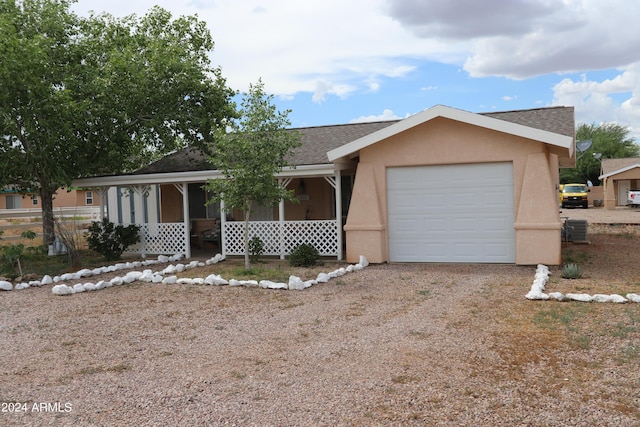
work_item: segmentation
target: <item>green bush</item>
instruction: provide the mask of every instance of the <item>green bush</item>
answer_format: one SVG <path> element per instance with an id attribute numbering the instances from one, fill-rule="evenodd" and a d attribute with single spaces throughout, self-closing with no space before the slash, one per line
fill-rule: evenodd
<path id="1" fill-rule="evenodd" d="M 314 266 L 319 262 L 320 257 L 319 253 L 315 247 L 309 244 L 302 244 L 295 248 L 289 256 L 289 262 L 291 266 L 305 267 L 309 267 Z"/>
<path id="2" fill-rule="evenodd" d="M 264 245 L 262 241 L 258 236 L 254 236 L 254 237 L 250 239 L 248 243 L 250 256 L 252 263 L 258 262 L 264 251 Z"/>
<path id="3" fill-rule="evenodd" d="M 139 232 L 140 227 L 136 225 L 130 225 L 126 227 L 122 225 L 116 225 L 105 218 L 101 221 L 95 221 L 88 229 L 89 233 L 87 239 L 89 248 L 104 256 L 107 261 L 112 261 L 120 259 L 123 252 L 130 246 L 140 241 Z"/>

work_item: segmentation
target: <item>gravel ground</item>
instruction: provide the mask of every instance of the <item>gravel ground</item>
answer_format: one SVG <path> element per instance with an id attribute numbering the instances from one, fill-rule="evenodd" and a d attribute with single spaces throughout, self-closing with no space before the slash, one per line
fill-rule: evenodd
<path id="1" fill-rule="evenodd" d="M 245 288 L 137 283 L 66 297 L 52 296 L 50 286 L 0 293 L 0 404 L 0 425 L 123 426 L 339 426 L 403 425 L 472 426 L 543 426 L 640 425 L 640 304 L 590 304 L 524 300 L 535 273 L 532 267 L 481 265 L 394 264 L 375 265 L 303 291 L 279 291 Z M 625 226 L 623 234 L 612 234 L 601 224 L 588 245 L 568 245 L 568 255 L 580 261 L 585 274 L 580 280 L 561 279 L 556 267 L 549 288 L 563 292 L 640 292 L 639 226 Z M 577 215 L 611 215 L 602 209 L 570 210 Z"/>

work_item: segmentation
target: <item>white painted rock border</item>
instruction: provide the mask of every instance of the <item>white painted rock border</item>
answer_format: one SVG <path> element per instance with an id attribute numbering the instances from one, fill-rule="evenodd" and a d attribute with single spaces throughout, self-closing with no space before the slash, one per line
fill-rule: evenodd
<path id="1" fill-rule="evenodd" d="M 617 294 L 605 295 L 607 294 L 597 294 L 591 295 L 583 293 L 570 293 L 564 294 L 557 292 L 544 293 L 547 282 L 551 273 L 546 265 L 538 264 L 532 285 L 530 290 L 525 297 L 530 300 L 548 300 L 588 302 L 601 302 L 624 303 L 630 302 L 640 303 L 640 295 L 633 293 L 626 294 L 626 298 Z"/>
<path id="2" fill-rule="evenodd" d="M 296 276 L 290 276 L 288 283 L 277 283 L 265 280 L 258 281 L 254 280 L 239 280 L 231 279 L 227 280 L 215 274 L 211 274 L 205 278 L 178 278 L 174 273 L 180 272 L 193 268 L 215 264 L 225 259 L 223 255 L 218 254 L 205 262 L 193 261 L 188 264 L 171 264 L 160 271 L 154 272 L 148 269 L 143 271 L 130 271 L 123 276 L 117 276 L 109 281 L 100 281 L 95 284 L 90 282 L 82 283 L 76 283 L 71 286 L 64 283 L 57 284 L 51 289 L 54 295 L 63 296 L 102 289 L 113 286 L 118 286 L 136 281 L 159 283 L 167 285 L 180 284 L 187 284 L 221 286 L 226 285 L 233 286 L 260 287 L 266 289 L 276 289 L 303 290 L 316 284 L 328 282 L 332 278 L 339 277 L 351 272 L 358 271 L 369 265 L 366 257 L 360 256 L 359 263 L 340 268 L 330 273 L 319 273 L 316 279 L 304 281 Z M 184 255 L 176 255 L 166 259 L 158 256 L 158 260 L 149 265 L 181 260 Z M 83 270 L 68 277 L 74 280 L 94 274 L 92 270 Z M 114 271 L 127 268 L 128 264 L 114 266 L 114 270 L 109 270 L 112 267 L 105 267 L 107 270 L 98 269 L 97 275 L 109 271 Z M 63 281 L 61 277 L 56 276 L 50 283 L 56 283 Z"/>

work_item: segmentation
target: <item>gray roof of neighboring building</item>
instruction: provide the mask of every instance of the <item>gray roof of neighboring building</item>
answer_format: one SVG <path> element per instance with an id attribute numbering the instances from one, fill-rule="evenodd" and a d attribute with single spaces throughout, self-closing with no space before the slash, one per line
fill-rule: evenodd
<path id="1" fill-rule="evenodd" d="M 329 163 L 327 156 L 327 152 L 398 122 L 399 120 L 308 127 L 291 129 L 300 132 L 302 145 L 296 149 L 288 159 L 289 164 L 297 166 Z M 574 107 L 548 107 L 535 109 L 484 113 L 479 114 L 497 119 L 572 137 L 574 136 Z M 134 174 L 142 174 L 196 171 L 214 169 L 201 151 L 193 148 L 186 148 L 177 152 L 170 154 L 146 167 L 137 170 Z"/>

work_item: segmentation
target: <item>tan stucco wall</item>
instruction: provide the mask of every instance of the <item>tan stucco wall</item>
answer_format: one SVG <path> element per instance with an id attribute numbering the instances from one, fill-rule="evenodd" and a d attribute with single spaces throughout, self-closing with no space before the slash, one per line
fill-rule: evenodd
<path id="1" fill-rule="evenodd" d="M 543 264 L 558 265 L 561 259 L 560 218 L 557 203 L 558 157 L 549 153 L 546 144 L 442 118 L 436 118 L 430 121 L 361 150 L 349 212 L 346 224 L 347 260 L 354 263 L 362 253 L 373 263 L 388 262 L 386 172 L 387 167 L 498 162 L 512 162 L 514 174 L 514 201 L 516 237 L 516 264 Z"/>
<path id="2" fill-rule="evenodd" d="M 615 209 L 618 204 L 617 202 L 618 188 L 617 181 L 622 180 L 630 180 L 632 189 L 640 187 L 640 169 L 634 168 L 627 171 L 607 177 L 603 182 L 604 190 L 604 207 L 607 209 Z"/>

